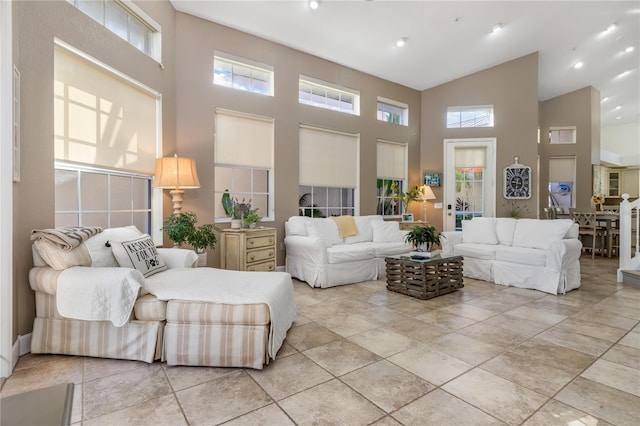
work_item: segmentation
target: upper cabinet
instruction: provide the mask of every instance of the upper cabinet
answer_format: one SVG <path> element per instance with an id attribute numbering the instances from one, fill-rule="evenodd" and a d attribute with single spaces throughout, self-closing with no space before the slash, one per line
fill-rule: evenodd
<path id="1" fill-rule="evenodd" d="M 627 193 L 632 198 L 638 198 L 640 193 L 640 169 L 630 169 L 618 168 L 616 169 L 606 169 L 606 173 L 603 173 L 605 177 L 604 186 L 605 197 L 620 198 L 622 194 Z"/>
<path id="2" fill-rule="evenodd" d="M 608 171 L 608 177 L 607 182 L 608 182 L 606 195 L 609 197 L 620 197 L 620 172 L 616 171 Z"/>

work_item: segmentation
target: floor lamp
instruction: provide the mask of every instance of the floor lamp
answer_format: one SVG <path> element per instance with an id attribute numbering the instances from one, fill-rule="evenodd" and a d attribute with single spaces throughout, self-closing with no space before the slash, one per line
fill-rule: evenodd
<path id="1" fill-rule="evenodd" d="M 427 185 L 422 185 L 424 186 L 421 186 L 420 190 L 422 194 L 423 206 L 424 219 L 425 225 L 427 222 L 427 200 L 431 200 L 436 199 L 436 198 L 431 188 Z"/>
<path id="2" fill-rule="evenodd" d="M 200 183 L 197 175 L 195 159 L 183 157 L 178 157 L 177 154 L 173 157 L 165 157 L 156 159 L 156 169 L 155 173 L 154 188 L 171 189 L 170 194 L 172 195 L 173 209 L 173 214 L 180 214 L 182 207 L 184 189 L 191 189 L 200 188 Z"/>

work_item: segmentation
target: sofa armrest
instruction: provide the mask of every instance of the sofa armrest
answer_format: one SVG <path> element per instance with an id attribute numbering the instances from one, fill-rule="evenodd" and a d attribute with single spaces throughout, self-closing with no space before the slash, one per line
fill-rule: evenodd
<path id="1" fill-rule="evenodd" d="M 454 255 L 454 246 L 458 244 L 462 243 L 462 231 L 441 231 L 440 244 L 442 248 L 443 255 Z"/>
<path id="2" fill-rule="evenodd" d="M 300 236 L 287 236 L 284 240 L 288 258 L 294 258 L 309 262 L 318 265 L 323 265 L 328 263 L 327 256 L 327 246 L 325 240 L 316 237 Z"/>
<path id="3" fill-rule="evenodd" d="M 168 268 L 189 268 L 197 266 L 198 256 L 193 250 L 176 248 L 157 248 L 158 252 L 161 256 Z"/>
<path id="4" fill-rule="evenodd" d="M 582 243 L 577 239 L 564 239 L 559 241 L 555 241 L 549 245 L 547 250 L 546 267 L 558 272 L 567 269 L 572 264 L 579 261 L 582 249 Z"/>

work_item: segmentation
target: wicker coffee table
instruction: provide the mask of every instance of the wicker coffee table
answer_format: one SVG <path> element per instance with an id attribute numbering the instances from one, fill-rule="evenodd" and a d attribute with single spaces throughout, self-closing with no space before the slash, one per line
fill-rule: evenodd
<path id="1" fill-rule="evenodd" d="M 391 256 L 385 258 L 386 265 L 387 285 L 388 290 L 400 293 L 421 299 L 428 299 L 452 292 L 463 287 L 463 256 L 436 256 L 432 258 L 423 260 L 415 260 L 408 256 Z"/>

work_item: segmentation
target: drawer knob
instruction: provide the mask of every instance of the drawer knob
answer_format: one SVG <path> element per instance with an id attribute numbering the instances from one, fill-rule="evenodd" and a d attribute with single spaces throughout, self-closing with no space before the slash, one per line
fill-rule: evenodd
<path id="1" fill-rule="evenodd" d="M 247 243 L 249 243 L 249 245 L 253 246 L 254 245 L 254 241 L 252 240 L 251 240 Z"/>
<path id="2" fill-rule="evenodd" d="M 273 265 L 269 265 L 269 270 L 273 270 L 274 268 L 274 266 Z"/>
<path id="3" fill-rule="evenodd" d="M 270 244 L 273 244 L 274 241 L 273 238 L 270 238 L 269 241 Z"/>
<path id="4" fill-rule="evenodd" d="M 253 261 L 255 257 L 254 257 L 253 253 L 251 256 L 250 254 L 250 260 L 252 260 Z"/>
<path id="5" fill-rule="evenodd" d="M 273 257 L 274 256 L 274 252 L 272 251 L 270 251 L 268 255 L 269 257 Z"/>

